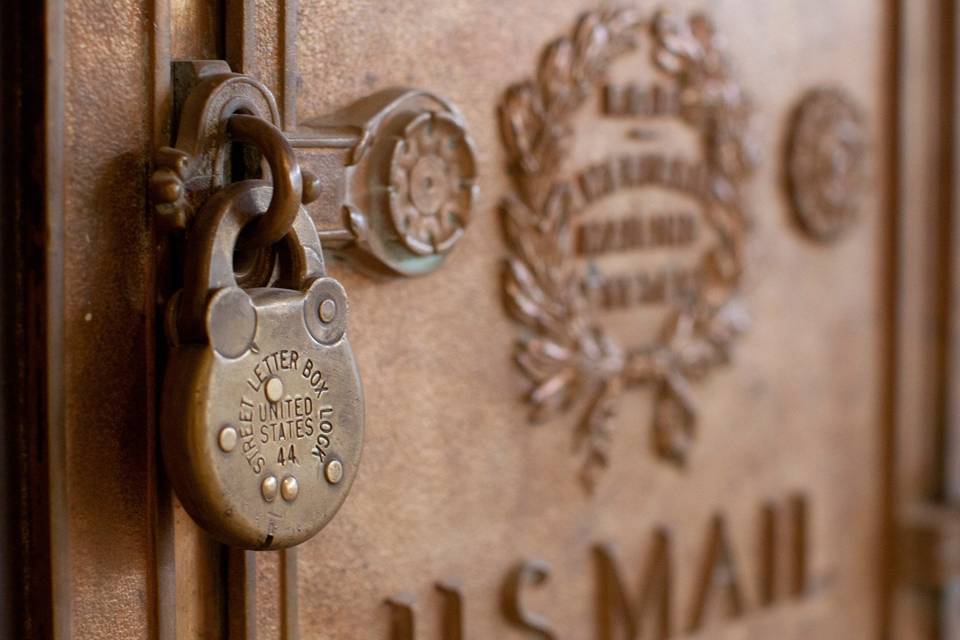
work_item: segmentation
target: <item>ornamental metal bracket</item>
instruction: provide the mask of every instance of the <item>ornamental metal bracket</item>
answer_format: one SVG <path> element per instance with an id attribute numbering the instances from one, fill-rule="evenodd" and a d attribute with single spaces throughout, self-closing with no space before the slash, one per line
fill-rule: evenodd
<path id="1" fill-rule="evenodd" d="M 308 120 L 292 131 L 284 131 L 303 173 L 302 199 L 319 233 L 325 251 L 344 257 L 364 271 L 407 276 L 423 275 L 437 269 L 462 236 L 468 224 L 478 193 L 475 149 L 462 117 L 450 103 L 424 90 L 395 87 L 372 94 L 332 114 Z M 275 98 L 266 86 L 247 75 L 232 73 L 225 61 L 189 61 L 173 63 L 176 148 L 159 149 L 150 188 L 161 229 L 186 230 L 194 213 L 211 194 L 224 184 L 258 174 L 265 175 L 270 171 L 254 149 L 240 147 L 227 128 L 228 119 L 235 114 L 255 115 L 278 127 L 280 120 Z"/>

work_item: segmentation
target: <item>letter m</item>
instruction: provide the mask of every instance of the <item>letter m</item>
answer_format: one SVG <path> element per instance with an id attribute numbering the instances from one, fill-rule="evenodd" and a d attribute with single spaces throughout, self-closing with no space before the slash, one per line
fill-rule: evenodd
<path id="1" fill-rule="evenodd" d="M 597 611 L 598 639 L 603 640 L 638 640 L 642 639 L 666 640 L 672 636 L 671 593 L 672 587 L 671 544 L 668 532 L 661 529 L 656 532 L 641 578 L 640 590 L 637 598 L 630 598 L 619 569 L 614 548 L 609 543 L 595 546 L 597 589 Z"/>

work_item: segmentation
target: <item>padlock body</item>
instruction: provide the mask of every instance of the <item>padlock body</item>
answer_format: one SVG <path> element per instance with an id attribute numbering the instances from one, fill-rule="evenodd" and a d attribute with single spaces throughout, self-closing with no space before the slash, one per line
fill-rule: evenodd
<path id="1" fill-rule="evenodd" d="M 319 307 L 308 293 L 279 289 L 246 290 L 256 315 L 248 348 L 225 349 L 213 334 L 207 344 L 185 344 L 172 348 L 166 373 L 161 433 L 164 459 L 178 496 L 189 513 L 210 533 L 228 545 L 251 549 L 289 548 L 310 538 L 334 516 L 346 498 L 359 466 L 363 440 L 363 401 L 361 383 L 346 334 L 325 345 L 308 326 Z M 209 331 L 215 333 L 224 321 L 211 318 Z"/>

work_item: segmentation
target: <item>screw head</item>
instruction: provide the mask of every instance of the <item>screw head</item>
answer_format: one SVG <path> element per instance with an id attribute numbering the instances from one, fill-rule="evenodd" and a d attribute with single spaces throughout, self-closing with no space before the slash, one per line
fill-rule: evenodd
<path id="1" fill-rule="evenodd" d="M 343 478 L 344 471 L 342 463 L 338 460 L 332 460 L 325 466 L 325 478 L 332 484 L 338 484 Z"/>
<path id="2" fill-rule="evenodd" d="M 275 403 L 282 399 L 284 390 L 282 381 L 278 377 L 274 376 L 267 380 L 265 384 L 265 394 L 267 398 L 271 403 Z"/>
<path id="3" fill-rule="evenodd" d="M 261 485 L 261 491 L 263 499 L 268 502 L 272 502 L 276 498 L 278 491 L 278 483 L 277 478 L 271 474 L 263 478 Z"/>
<path id="4" fill-rule="evenodd" d="M 228 424 L 223 426 L 218 435 L 218 444 L 222 451 L 229 453 L 234 449 L 238 441 L 238 434 L 236 429 L 232 425 Z"/>
<path id="5" fill-rule="evenodd" d="M 281 483 L 281 495 L 285 501 L 290 502 L 294 501 L 297 497 L 299 488 L 297 479 L 293 476 L 286 476 Z"/>

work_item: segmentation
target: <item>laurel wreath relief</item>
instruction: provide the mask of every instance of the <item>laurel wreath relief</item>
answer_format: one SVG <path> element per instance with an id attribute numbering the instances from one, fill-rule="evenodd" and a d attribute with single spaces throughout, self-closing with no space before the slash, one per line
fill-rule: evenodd
<path id="1" fill-rule="evenodd" d="M 731 80 L 728 61 L 718 46 L 711 20 L 699 13 L 684 20 L 661 10 L 645 21 L 634 9 L 600 9 L 583 15 L 571 33 L 548 44 L 535 77 L 509 87 L 500 109 L 502 135 L 515 188 L 502 205 L 504 228 L 510 252 L 505 269 L 505 291 L 509 314 L 528 329 L 518 342 L 517 362 L 531 382 L 532 421 L 542 421 L 579 407 L 582 412 L 577 441 L 583 451 L 582 479 L 593 488 L 598 470 L 608 465 L 612 422 L 620 395 L 629 388 L 647 386 L 654 390 L 653 444 L 656 454 L 674 463 L 683 464 L 696 429 L 697 416 L 689 385 L 729 360 L 732 342 L 746 327 L 747 317 L 736 298 L 743 274 L 745 236 L 749 226 L 742 202 L 741 185 L 754 168 L 754 152 L 745 135 L 752 108 L 738 85 Z M 660 339 L 653 345 L 627 350 L 596 323 L 576 268 L 572 223 L 576 214 L 551 197 L 572 140 L 571 118 L 601 86 L 613 60 L 637 49 L 645 35 L 650 38 L 653 64 L 677 84 L 682 121 L 700 133 L 707 178 L 704 219 L 717 238 L 696 268 L 697 293 L 671 308 Z"/>

